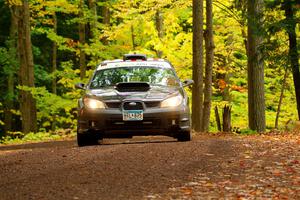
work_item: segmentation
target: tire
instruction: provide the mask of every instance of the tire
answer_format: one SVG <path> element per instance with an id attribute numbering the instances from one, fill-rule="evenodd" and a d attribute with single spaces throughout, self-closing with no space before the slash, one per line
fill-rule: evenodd
<path id="1" fill-rule="evenodd" d="M 79 147 L 87 146 L 96 145 L 98 144 L 98 139 L 95 135 L 89 134 L 91 133 L 79 134 L 77 132 L 77 143 Z"/>
<path id="2" fill-rule="evenodd" d="M 177 136 L 177 140 L 181 142 L 184 142 L 191 141 L 191 135 L 190 131 L 182 131 L 178 133 Z"/>

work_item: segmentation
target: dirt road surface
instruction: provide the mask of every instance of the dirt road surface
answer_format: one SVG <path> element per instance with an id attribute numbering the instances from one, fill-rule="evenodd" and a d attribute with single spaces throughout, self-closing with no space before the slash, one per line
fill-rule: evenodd
<path id="1" fill-rule="evenodd" d="M 245 137 L 229 136 L 195 136 L 191 142 L 178 142 L 168 137 L 144 137 L 127 140 L 105 140 L 101 145 L 78 148 L 75 141 L 60 141 L 20 145 L 0 146 L 0 200 L 47 199 L 54 200 L 67 199 L 300 199 L 300 141 L 297 136 L 249 136 Z"/>

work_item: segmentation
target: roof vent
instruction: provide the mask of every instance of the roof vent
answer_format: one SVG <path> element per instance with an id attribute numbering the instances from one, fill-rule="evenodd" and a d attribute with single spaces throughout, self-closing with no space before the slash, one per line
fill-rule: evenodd
<path id="1" fill-rule="evenodd" d="M 143 60 L 143 61 L 147 60 L 147 56 L 143 54 L 125 54 L 123 57 L 123 59 L 124 61 L 129 60 L 133 61 L 138 60 Z"/>

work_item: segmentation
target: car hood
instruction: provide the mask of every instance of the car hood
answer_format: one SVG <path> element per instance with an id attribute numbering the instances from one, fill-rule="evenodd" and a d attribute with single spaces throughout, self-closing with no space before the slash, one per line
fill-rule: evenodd
<path id="1" fill-rule="evenodd" d="M 121 92 L 112 87 L 103 89 L 96 89 L 88 90 L 87 93 L 88 96 L 92 96 L 105 101 L 115 100 L 119 100 L 121 101 L 126 99 L 127 100 L 133 99 L 136 100 L 148 100 L 159 101 L 164 99 L 168 97 L 169 96 L 174 95 L 180 91 L 181 90 L 177 87 L 169 87 L 155 86 L 151 86 L 149 90 L 147 91 L 142 91 L 144 92 L 139 91 L 135 92 L 136 91 L 125 92 Z"/>

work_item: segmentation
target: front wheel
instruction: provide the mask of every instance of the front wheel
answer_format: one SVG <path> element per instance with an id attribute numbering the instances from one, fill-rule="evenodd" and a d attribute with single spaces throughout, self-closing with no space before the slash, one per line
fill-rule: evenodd
<path id="1" fill-rule="evenodd" d="M 177 133 L 177 140 L 181 142 L 191 141 L 191 135 L 190 131 L 181 131 Z"/>

